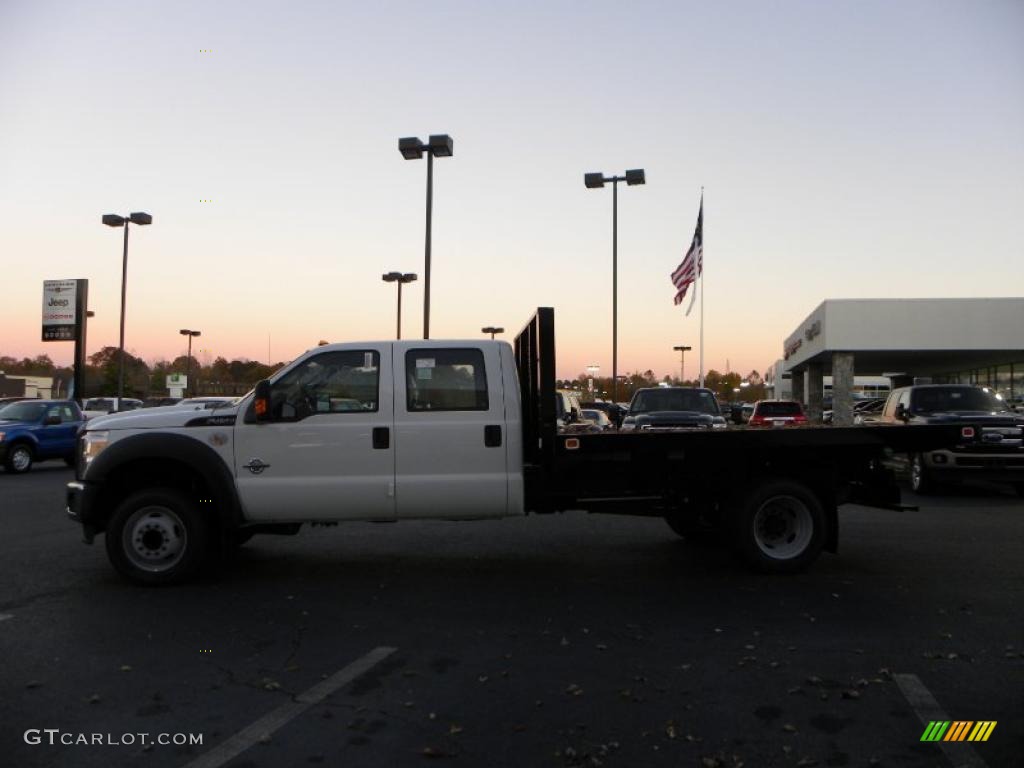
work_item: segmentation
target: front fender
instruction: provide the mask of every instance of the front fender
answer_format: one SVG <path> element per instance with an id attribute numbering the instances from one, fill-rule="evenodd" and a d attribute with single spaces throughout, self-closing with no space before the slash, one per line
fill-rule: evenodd
<path id="1" fill-rule="evenodd" d="M 9 446 L 18 443 L 28 443 L 31 447 L 34 454 L 38 456 L 39 450 L 39 440 L 35 433 L 30 429 L 22 427 L 11 430 L 5 430 L 6 434 L 2 445 Z"/>
<path id="2" fill-rule="evenodd" d="M 132 481 L 141 488 L 148 484 L 176 486 L 181 480 L 174 475 L 175 467 L 183 465 L 200 477 L 218 503 L 211 505 L 225 526 L 236 527 L 241 521 L 241 510 L 231 469 L 215 451 L 204 443 L 183 435 L 163 433 L 142 433 L 118 440 L 101 452 L 84 472 L 79 472 L 79 480 L 97 491 L 84 495 L 89 501 L 79 511 L 81 522 L 102 528 L 109 505 L 111 480 Z M 145 481 L 133 476 L 133 470 L 144 471 Z M 161 466 L 168 482 L 162 483 Z"/>

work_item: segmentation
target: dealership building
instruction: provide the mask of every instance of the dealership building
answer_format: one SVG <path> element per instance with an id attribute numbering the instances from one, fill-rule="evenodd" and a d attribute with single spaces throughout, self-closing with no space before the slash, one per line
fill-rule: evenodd
<path id="1" fill-rule="evenodd" d="M 835 299 L 823 301 L 784 341 L 783 356 L 766 374 L 766 384 L 777 398 L 789 394 L 806 405 L 810 420 L 820 420 L 823 400 L 830 384 L 835 424 L 850 424 L 854 397 L 884 394 L 888 389 L 922 380 L 932 383 L 961 383 L 991 387 L 1008 400 L 1018 401 L 1024 398 L 1024 298 L 952 298 L 948 299 Z"/>

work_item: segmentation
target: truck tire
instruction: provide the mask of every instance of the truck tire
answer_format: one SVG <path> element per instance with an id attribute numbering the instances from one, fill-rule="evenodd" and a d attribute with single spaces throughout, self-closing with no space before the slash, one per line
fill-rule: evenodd
<path id="1" fill-rule="evenodd" d="M 5 460 L 5 467 L 7 471 L 13 474 L 20 474 L 28 472 L 31 468 L 34 458 L 32 447 L 28 444 L 23 442 L 13 444 L 8 450 L 7 456 Z"/>
<path id="2" fill-rule="evenodd" d="M 138 492 L 129 496 L 118 505 L 108 524 L 105 537 L 108 556 L 115 569 L 127 579 L 141 585 L 160 586 L 181 583 L 196 573 L 206 562 L 211 540 L 209 527 L 190 498 L 177 489 L 158 488 Z"/>
<path id="3" fill-rule="evenodd" d="M 735 527 L 736 541 L 739 552 L 748 563 L 758 570 L 769 572 L 792 572 L 804 569 L 819 556 L 826 538 L 826 518 L 820 501 L 808 487 L 795 481 L 780 480 L 763 482 L 750 491 L 741 504 Z"/>
<path id="4" fill-rule="evenodd" d="M 912 491 L 920 495 L 928 495 L 936 492 L 936 484 L 931 473 L 925 465 L 923 455 L 919 453 L 911 454 L 910 461 L 910 486 Z"/>

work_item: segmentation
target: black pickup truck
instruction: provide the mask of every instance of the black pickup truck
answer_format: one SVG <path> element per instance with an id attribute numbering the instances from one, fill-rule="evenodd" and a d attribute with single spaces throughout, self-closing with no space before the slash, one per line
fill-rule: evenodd
<path id="1" fill-rule="evenodd" d="M 983 479 L 1012 485 L 1020 496 L 1024 496 L 1024 415 L 1015 413 L 1006 402 L 996 397 L 989 389 L 968 385 L 936 384 L 901 387 L 890 392 L 878 421 L 887 424 L 930 425 L 973 425 L 977 432 L 968 431 L 971 437 L 942 448 L 895 455 L 891 463 L 895 469 L 908 471 L 912 490 L 921 494 L 936 493 L 944 484 Z"/>

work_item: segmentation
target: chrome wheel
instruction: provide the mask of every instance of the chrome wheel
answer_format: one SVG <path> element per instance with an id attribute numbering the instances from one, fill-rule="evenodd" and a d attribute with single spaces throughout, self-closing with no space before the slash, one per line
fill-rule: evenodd
<path id="1" fill-rule="evenodd" d="M 186 550 L 188 541 L 185 526 L 176 511 L 164 506 L 151 505 L 142 507 L 130 515 L 122 530 L 122 544 L 124 553 L 133 566 L 148 572 L 157 573 L 169 570 L 180 562 Z"/>
<path id="2" fill-rule="evenodd" d="M 10 465 L 14 472 L 25 472 L 30 468 L 32 461 L 32 455 L 30 450 L 24 446 L 16 446 L 13 450 L 9 459 Z"/>
<path id="3" fill-rule="evenodd" d="M 792 495 L 771 496 L 759 506 L 754 516 L 753 523 L 754 542 L 762 554 L 775 560 L 790 560 L 803 554 L 810 544 L 814 533 L 814 521 L 810 510 L 804 501 Z"/>

